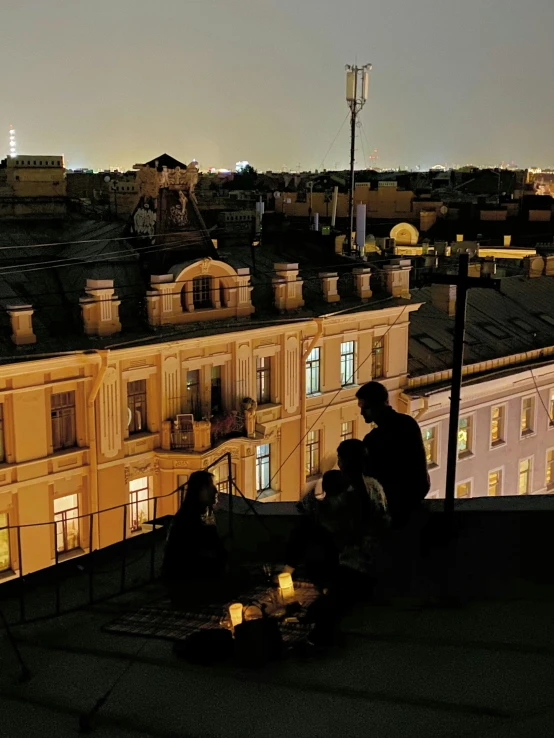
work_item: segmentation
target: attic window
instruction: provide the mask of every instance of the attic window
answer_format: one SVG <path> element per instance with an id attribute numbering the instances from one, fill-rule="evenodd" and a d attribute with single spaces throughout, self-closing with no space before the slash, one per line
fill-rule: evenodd
<path id="1" fill-rule="evenodd" d="M 432 337 L 425 335 L 415 337 L 417 341 L 418 341 L 425 346 L 433 351 L 443 351 L 447 349 L 442 345 Z"/>
<path id="2" fill-rule="evenodd" d="M 482 324 L 481 328 L 493 336 L 497 338 L 502 339 L 508 338 L 508 334 L 498 326 L 493 324 Z"/>
<path id="3" fill-rule="evenodd" d="M 211 278 L 207 276 L 193 278 L 193 304 L 196 309 L 207 308 L 212 307 L 211 292 Z"/>
<path id="4" fill-rule="evenodd" d="M 472 334 L 472 333 L 465 329 L 464 338 L 464 344 L 469 345 L 475 345 L 480 343 L 481 341 Z M 448 331 L 453 337 L 454 333 L 454 328 L 447 328 Z"/>
<path id="5" fill-rule="evenodd" d="M 512 320 L 512 321 L 515 326 L 521 329 L 526 332 L 534 332 L 535 330 L 530 324 L 523 320 L 519 318 L 516 318 Z"/>
<path id="6" fill-rule="evenodd" d="M 551 316 L 546 314 L 540 314 L 539 313 L 538 318 L 549 325 L 554 327 L 554 317 Z"/>

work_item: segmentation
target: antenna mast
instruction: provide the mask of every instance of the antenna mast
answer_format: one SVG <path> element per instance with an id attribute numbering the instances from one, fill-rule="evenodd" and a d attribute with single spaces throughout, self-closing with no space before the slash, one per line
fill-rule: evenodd
<path id="1" fill-rule="evenodd" d="M 361 67 L 349 65 L 346 66 L 346 100 L 351 112 L 351 136 L 350 161 L 349 215 L 347 246 L 348 253 L 354 249 L 352 236 L 353 232 L 354 218 L 355 161 L 355 151 L 356 119 L 368 98 L 369 86 L 369 73 L 372 68 L 372 64 L 367 64 Z"/>

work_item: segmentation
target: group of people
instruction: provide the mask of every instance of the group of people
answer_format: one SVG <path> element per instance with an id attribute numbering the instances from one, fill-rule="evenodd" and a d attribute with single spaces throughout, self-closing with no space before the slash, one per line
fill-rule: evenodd
<path id="1" fill-rule="evenodd" d="M 374 426 L 363 440 L 351 439 L 343 441 L 337 449 L 338 469 L 329 470 L 299 502 L 300 519 L 290 538 L 286 552 L 285 571 L 294 572 L 300 567 L 322 594 L 311 609 L 314 625 L 313 640 L 328 641 L 345 606 L 360 597 L 371 597 L 376 583 L 384 571 L 383 562 L 397 541 L 408 542 L 418 524 L 418 514 L 430 484 L 423 441 L 419 425 L 411 416 L 396 412 L 390 405 L 387 389 L 383 384 L 373 381 L 361 386 L 356 395 L 361 414 L 366 422 Z M 178 604 L 194 590 L 199 597 L 226 597 L 237 580 L 229 577 L 225 550 L 218 536 L 213 510 L 217 494 L 212 475 L 202 470 L 190 475 L 186 496 L 171 525 L 165 551 L 163 570 L 172 600 Z"/>

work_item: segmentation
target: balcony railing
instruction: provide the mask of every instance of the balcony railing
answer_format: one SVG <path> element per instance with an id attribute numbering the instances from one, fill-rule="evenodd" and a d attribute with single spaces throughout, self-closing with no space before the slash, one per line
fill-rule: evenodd
<path id="1" fill-rule="evenodd" d="M 255 437 L 256 421 L 256 407 L 254 402 L 252 407 L 238 411 L 232 411 L 215 416 L 210 420 L 188 420 L 178 428 L 175 421 L 169 420 L 162 422 L 161 448 L 165 450 L 171 450 L 202 453 L 212 448 L 224 440 L 231 438 L 245 436 L 251 438 Z"/>

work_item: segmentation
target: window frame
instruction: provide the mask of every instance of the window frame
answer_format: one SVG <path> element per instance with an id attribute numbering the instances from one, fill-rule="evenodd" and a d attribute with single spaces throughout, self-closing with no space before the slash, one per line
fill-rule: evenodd
<path id="1" fill-rule="evenodd" d="M 148 379 L 139 379 L 137 380 L 129 380 L 127 383 L 127 398 L 128 420 L 127 431 L 129 436 L 149 432 L 148 423 Z M 142 428 L 135 428 L 137 408 L 136 407 L 137 398 L 141 398 L 139 404 L 142 403 L 142 410 L 140 412 L 142 423 Z M 131 394 L 130 389 L 131 385 L 137 385 L 143 382 L 143 390 Z"/>
<path id="2" fill-rule="evenodd" d="M 153 486 L 152 477 L 148 475 L 146 476 L 133 479 L 128 481 L 128 500 L 127 527 L 132 535 L 143 533 L 143 526 L 152 516 L 152 512 L 151 508 L 152 502 L 152 496 L 150 495 L 151 487 Z M 142 481 L 146 479 L 146 486 L 135 490 L 131 490 L 131 485 Z M 144 502 L 146 505 L 146 514 L 145 519 L 141 521 L 140 516 L 142 514 L 141 509 Z M 133 519 L 132 512 L 134 506 L 136 506 L 137 516 L 137 524 L 135 527 Z M 146 491 L 146 498 L 140 498 L 137 494 Z M 134 501 L 133 496 L 137 496 Z"/>
<path id="3" fill-rule="evenodd" d="M 472 499 L 473 495 L 472 496 L 473 486 L 473 478 L 468 478 L 456 482 L 455 495 L 455 500 L 461 500 Z M 458 494 L 458 489 L 463 485 L 468 485 L 468 495 L 460 497 Z"/>
<path id="4" fill-rule="evenodd" d="M 426 431 L 431 430 L 435 431 L 433 442 L 435 447 L 435 458 L 431 462 L 427 461 L 427 469 L 430 470 L 435 469 L 439 467 L 439 460 L 440 456 L 439 449 L 439 423 L 436 423 L 422 428 L 422 434 L 425 451 L 426 451 L 426 441 L 424 435 Z M 427 452 L 426 454 L 426 460 L 427 458 Z"/>
<path id="5" fill-rule="evenodd" d="M 321 473 L 321 429 L 311 429 L 306 433 L 305 452 L 305 475 L 307 479 L 317 476 Z"/>
<path id="6" fill-rule="evenodd" d="M 213 279 L 212 275 L 204 274 L 193 277 L 192 282 L 192 303 L 195 310 L 209 309 L 213 308 L 213 287 L 212 285 Z"/>
<path id="7" fill-rule="evenodd" d="M 490 405 L 489 420 L 489 449 L 492 450 L 505 446 L 507 442 L 507 429 L 508 425 L 507 421 L 508 413 L 508 406 L 506 402 L 502 402 Z M 497 440 L 493 442 L 492 434 L 493 410 L 498 407 L 502 409 L 503 414 L 502 419 L 502 432 L 501 437 Z"/>
<path id="8" fill-rule="evenodd" d="M 462 461 L 474 456 L 475 426 L 475 413 L 467 413 L 469 414 L 462 415 L 459 419 L 457 450 L 457 460 Z M 469 420 L 468 435 L 468 441 L 466 451 L 459 451 L 459 444 L 460 422 L 465 419 Z"/>
<path id="9" fill-rule="evenodd" d="M 534 463 L 534 456 L 532 455 L 519 459 L 518 464 L 518 475 L 517 496 L 528 496 L 532 493 L 533 485 Z M 528 490 L 525 492 L 520 492 L 521 468 L 521 464 L 525 462 L 529 462 L 528 479 L 527 477 Z"/>
<path id="10" fill-rule="evenodd" d="M 545 488 L 548 492 L 550 491 L 554 491 L 554 447 L 546 448 L 545 455 L 545 473 L 544 477 L 545 481 Z M 548 458 L 549 454 L 552 454 L 552 459 L 550 463 L 552 466 L 551 481 L 549 482 L 547 481 L 549 462 Z"/>
<path id="11" fill-rule="evenodd" d="M 340 442 L 356 438 L 355 429 L 355 421 L 353 420 L 346 421 L 341 419 L 340 438 Z M 350 431 L 344 434 L 344 428 L 345 424 L 350 426 Z"/>
<path id="12" fill-rule="evenodd" d="M 305 366 L 306 396 L 309 397 L 321 394 L 321 348 L 318 346 L 314 346 L 308 356 L 306 357 Z M 314 388 L 313 376 L 315 372 L 317 379 L 317 389 Z M 314 352 L 317 352 L 317 358 L 311 358 L 314 354 Z"/>
<path id="13" fill-rule="evenodd" d="M 371 353 L 371 379 L 376 380 L 381 379 L 386 377 L 386 335 L 374 336 L 372 340 Z M 379 356 L 380 369 L 379 373 L 376 372 L 377 356 Z M 379 354 L 377 353 L 376 344 L 378 341 L 381 345 Z"/>
<path id="14" fill-rule="evenodd" d="M 202 371 L 197 367 L 196 369 L 186 369 L 185 378 L 185 393 L 186 400 L 184 404 L 184 412 L 188 414 L 192 414 L 195 420 L 199 420 L 203 412 L 202 401 Z M 189 375 L 194 373 L 197 378 L 197 382 L 190 383 L 190 388 L 197 388 L 191 392 L 189 389 Z"/>
<path id="15" fill-rule="evenodd" d="M 259 444 L 256 448 L 255 470 L 256 480 L 256 493 L 258 497 L 265 492 L 272 489 L 271 484 L 272 480 L 271 473 L 271 443 L 266 443 L 264 444 Z M 259 481 L 263 483 L 264 469 L 266 469 L 267 477 L 267 486 L 259 486 Z M 260 453 L 261 449 L 265 449 L 266 447 L 268 452 Z"/>
<path id="16" fill-rule="evenodd" d="M 72 554 L 76 551 L 82 549 L 81 541 L 80 508 L 81 501 L 78 492 L 74 492 L 67 495 L 58 495 L 53 500 L 54 539 L 55 551 L 55 555 L 57 558 Z M 69 525 L 72 521 L 76 521 L 76 545 L 67 548 L 69 535 L 68 531 Z M 62 510 L 56 511 L 56 503 L 68 498 L 75 498 L 75 504 Z M 58 542 L 59 538 L 59 525 L 62 525 L 62 533 L 63 547 L 59 548 Z M 67 513 L 77 513 L 69 517 Z"/>
<path id="17" fill-rule="evenodd" d="M 547 417 L 547 430 L 554 430 L 554 387 L 551 387 L 548 391 L 548 397 L 547 406 L 548 410 Z"/>
<path id="18" fill-rule="evenodd" d="M 357 385 L 357 341 L 353 339 L 351 340 L 341 340 L 340 349 L 340 362 L 341 388 L 345 388 Z M 343 346 L 346 346 L 351 344 L 351 350 L 343 353 Z M 351 371 L 348 369 L 350 363 L 351 365 Z"/>
<path id="19" fill-rule="evenodd" d="M 76 390 L 68 390 L 63 392 L 51 393 L 49 398 L 50 404 L 50 422 L 53 453 L 77 447 L 77 394 Z M 72 443 L 66 443 L 56 444 L 57 437 L 62 435 L 62 430 L 65 424 L 60 421 L 59 426 L 55 431 L 55 421 L 64 419 L 69 417 L 71 424 L 71 429 Z M 73 403 L 54 408 L 53 405 L 53 398 L 63 395 L 72 395 Z"/>
<path id="20" fill-rule="evenodd" d="M 537 406 L 535 394 L 529 394 L 521 397 L 520 408 L 520 423 L 519 427 L 520 431 L 520 440 L 536 435 L 536 418 Z M 530 419 L 531 427 L 525 430 L 522 429 L 522 425 L 524 409 L 524 403 L 529 400 L 531 401 L 531 415 Z"/>
<path id="21" fill-rule="evenodd" d="M 5 526 L 1 524 L 1 519 L 0 522 L 0 537 L 5 537 L 7 545 L 7 566 L 0 568 L 0 578 L 14 572 L 11 535 L 10 520 L 10 514 L 9 510 L 0 510 L 0 516 L 6 516 Z"/>
<path id="22" fill-rule="evenodd" d="M 5 422 L 4 404 L 2 401 L 0 404 L 0 465 L 6 462 L 7 455 L 6 452 L 6 445 Z"/>
<path id="23" fill-rule="evenodd" d="M 504 495 L 504 466 L 491 469 L 488 471 L 487 482 L 488 483 L 487 490 L 487 497 L 491 497 L 494 495 L 490 495 L 490 475 L 494 473 L 500 474 L 498 488 L 499 486 L 499 493 L 493 496 L 499 497 Z"/>
<path id="24" fill-rule="evenodd" d="M 258 405 L 262 406 L 267 404 L 271 404 L 272 400 L 272 356 L 256 356 L 256 400 Z"/>

